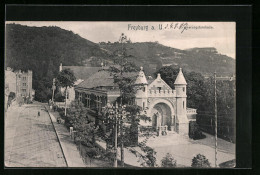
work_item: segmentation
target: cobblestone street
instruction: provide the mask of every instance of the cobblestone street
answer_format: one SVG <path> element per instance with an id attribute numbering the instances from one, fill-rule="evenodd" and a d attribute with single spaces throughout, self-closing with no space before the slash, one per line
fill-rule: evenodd
<path id="1" fill-rule="evenodd" d="M 57 136 L 54 129 L 49 116 L 42 105 L 25 105 L 21 107 L 15 105 L 8 109 L 8 111 L 5 115 L 5 166 L 10 167 L 67 167 L 66 162 L 63 156 L 62 150 L 58 141 Z M 40 111 L 40 116 L 38 116 L 38 111 Z"/>

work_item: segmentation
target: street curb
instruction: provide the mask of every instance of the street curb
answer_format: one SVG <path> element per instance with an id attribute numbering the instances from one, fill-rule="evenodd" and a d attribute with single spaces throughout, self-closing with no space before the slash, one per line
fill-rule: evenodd
<path id="1" fill-rule="evenodd" d="M 61 148 L 63 156 L 65 160 L 66 166 L 69 167 L 67 160 L 67 159 L 64 152 L 66 151 L 64 151 L 65 147 L 64 149 L 61 143 L 60 138 L 57 132 L 55 127 L 51 116 L 49 111 L 46 107 L 45 105 L 44 107 L 46 110 L 51 120 L 51 122 L 53 126 L 55 132 L 58 139 L 59 144 Z"/>

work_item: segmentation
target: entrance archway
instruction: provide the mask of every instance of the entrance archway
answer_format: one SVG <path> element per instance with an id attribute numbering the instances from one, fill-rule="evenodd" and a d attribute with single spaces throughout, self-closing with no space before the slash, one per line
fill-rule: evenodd
<path id="1" fill-rule="evenodd" d="M 168 100 L 162 99 L 158 99 L 149 105 L 149 109 L 148 114 L 151 118 L 152 122 L 152 127 L 159 129 L 158 128 L 158 127 L 167 126 L 167 130 L 171 130 L 173 131 L 175 127 L 174 110 L 173 106 Z"/>

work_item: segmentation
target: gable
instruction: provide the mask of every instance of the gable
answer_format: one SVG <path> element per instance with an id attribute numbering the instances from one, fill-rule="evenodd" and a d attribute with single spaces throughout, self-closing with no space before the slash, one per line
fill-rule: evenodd
<path id="1" fill-rule="evenodd" d="M 172 88 L 163 80 L 160 78 L 156 78 L 158 79 L 155 79 L 152 83 L 148 85 L 148 90 L 158 90 L 158 87 L 161 87 L 161 90 L 172 90 Z"/>

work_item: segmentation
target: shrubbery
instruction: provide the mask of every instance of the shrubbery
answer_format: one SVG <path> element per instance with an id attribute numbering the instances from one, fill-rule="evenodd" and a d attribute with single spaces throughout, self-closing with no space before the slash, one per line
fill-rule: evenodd
<path id="1" fill-rule="evenodd" d="M 174 160 L 173 156 L 171 154 L 167 153 L 165 157 L 161 160 L 161 166 L 164 167 L 176 167 L 176 160 Z"/>
<path id="2" fill-rule="evenodd" d="M 207 158 L 203 155 L 201 154 L 199 154 L 195 156 L 192 160 L 192 165 L 190 166 L 197 168 L 207 168 L 211 167 L 209 162 Z"/>
<path id="3" fill-rule="evenodd" d="M 195 140 L 202 139 L 206 138 L 206 135 L 203 134 L 200 129 L 197 123 L 195 122 L 197 121 L 191 121 L 189 124 L 189 137 Z"/>

